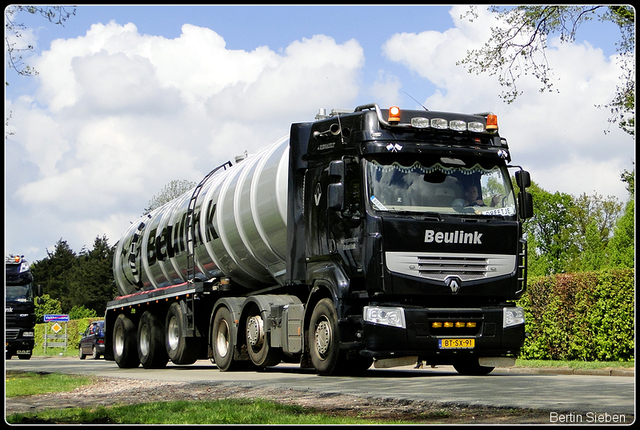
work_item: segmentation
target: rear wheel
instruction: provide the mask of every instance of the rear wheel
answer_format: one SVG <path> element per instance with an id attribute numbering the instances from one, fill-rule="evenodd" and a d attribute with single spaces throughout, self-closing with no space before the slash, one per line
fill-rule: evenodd
<path id="1" fill-rule="evenodd" d="M 157 317 L 147 310 L 142 316 L 138 328 L 138 352 L 140 361 L 144 368 L 161 368 L 165 367 L 169 359 L 167 353 L 164 342 L 164 327 Z"/>
<path id="2" fill-rule="evenodd" d="M 121 368 L 134 368 L 139 366 L 140 362 L 137 349 L 137 332 L 135 324 L 125 314 L 119 314 L 114 324 L 113 339 L 113 346 L 114 358 L 117 364 Z"/>
<path id="3" fill-rule="evenodd" d="M 86 357 L 86 356 L 83 352 L 83 351 L 82 347 L 79 347 L 79 358 L 80 360 L 84 360 Z"/>
<path id="4" fill-rule="evenodd" d="M 231 329 L 233 321 L 230 311 L 225 307 L 220 307 L 215 313 L 211 335 L 211 344 L 213 352 L 213 359 L 218 368 L 222 371 L 233 370 L 234 362 L 235 341 L 233 338 Z"/>
<path id="5" fill-rule="evenodd" d="M 339 348 L 339 336 L 337 320 L 337 314 L 334 305 L 330 299 L 325 298 L 319 301 L 314 310 L 311 317 L 309 329 L 309 344 L 311 361 L 314 367 L 320 375 L 332 375 L 340 372 L 346 359 L 345 355 Z"/>
<path id="6" fill-rule="evenodd" d="M 193 364 L 197 360 L 198 354 L 198 346 L 196 340 L 190 337 L 186 337 L 182 334 L 186 331 L 184 325 L 184 316 L 179 303 L 176 302 L 171 305 L 167 314 L 166 323 L 166 352 L 170 360 L 175 364 L 184 365 Z"/>
<path id="7" fill-rule="evenodd" d="M 270 346 L 269 334 L 265 331 L 265 325 L 262 317 L 258 309 L 254 307 L 246 320 L 246 341 L 248 354 L 254 364 L 259 367 L 275 366 L 280 363 L 281 359 L 280 350 Z"/>

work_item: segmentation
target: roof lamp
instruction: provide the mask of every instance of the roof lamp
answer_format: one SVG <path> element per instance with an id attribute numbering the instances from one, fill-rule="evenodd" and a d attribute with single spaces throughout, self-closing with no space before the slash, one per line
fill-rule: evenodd
<path id="1" fill-rule="evenodd" d="M 417 128 L 429 128 L 430 126 L 430 122 L 428 118 L 420 117 L 415 117 L 411 119 L 411 123 L 412 127 Z"/>
<path id="2" fill-rule="evenodd" d="M 451 130 L 458 131 L 466 131 L 467 129 L 467 124 L 465 121 L 457 120 L 453 120 L 449 122 L 449 127 Z"/>
<path id="3" fill-rule="evenodd" d="M 485 131 L 485 127 L 483 123 L 479 122 L 469 122 L 468 125 L 468 130 L 472 132 L 476 132 L 480 133 Z"/>
<path id="4" fill-rule="evenodd" d="M 487 115 L 487 122 L 486 129 L 489 130 L 497 130 L 498 128 L 497 116 L 492 114 L 488 114 L 490 115 Z"/>
<path id="5" fill-rule="evenodd" d="M 447 129 L 448 127 L 448 121 L 444 119 L 440 118 L 434 118 L 432 119 L 431 120 L 431 127 L 438 129 Z"/>
<path id="6" fill-rule="evenodd" d="M 388 122 L 392 123 L 396 123 L 400 122 L 400 108 L 396 106 L 389 107 L 389 111 Z"/>

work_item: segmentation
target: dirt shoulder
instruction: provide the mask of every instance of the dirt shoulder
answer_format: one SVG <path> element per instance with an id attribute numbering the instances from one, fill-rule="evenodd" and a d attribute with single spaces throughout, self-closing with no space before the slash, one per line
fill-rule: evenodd
<path id="1" fill-rule="evenodd" d="M 108 406 L 163 401 L 186 400 L 208 400 L 236 398 L 263 398 L 286 404 L 292 404 L 314 409 L 330 415 L 357 417 L 384 420 L 403 420 L 420 423 L 467 424 L 471 423 L 494 424 L 519 423 L 549 423 L 550 412 L 546 411 L 451 405 L 446 405 L 420 401 L 367 398 L 356 396 L 333 394 L 325 394 L 309 391 L 272 389 L 265 388 L 255 389 L 212 384 L 157 381 L 99 377 L 95 383 L 66 393 L 57 393 L 9 398 L 5 399 L 6 416 L 17 413 L 35 413 L 48 409 L 60 409 L 76 407 Z"/>

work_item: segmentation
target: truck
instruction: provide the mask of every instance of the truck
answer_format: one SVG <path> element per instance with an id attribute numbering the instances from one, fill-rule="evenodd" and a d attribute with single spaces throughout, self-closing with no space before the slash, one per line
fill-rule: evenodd
<path id="1" fill-rule="evenodd" d="M 289 134 L 253 155 L 217 166 L 188 192 L 133 222 L 116 245 L 113 269 L 120 296 L 107 303 L 105 315 L 107 359 L 122 367 L 162 368 L 169 362 L 183 366 L 207 358 L 222 371 L 264 368 L 286 362 L 314 369 L 320 375 L 358 374 L 372 367 L 385 368 L 412 364 L 453 365 L 460 374 L 487 374 L 497 367 L 513 365 L 525 338 L 524 310 L 515 304 L 525 291 L 527 250 L 522 222 L 533 214 L 529 173 L 518 166 L 510 166 L 511 155 L 506 139 L 499 135 L 497 116 L 491 113 L 471 114 L 380 107 L 374 103 L 347 110 L 320 110 L 314 121 L 291 124 Z M 465 201 L 465 189 L 475 188 L 476 201 Z M 515 187 L 508 168 L 514 169 Z"/>
<path id="2" fill-rule="evenodd" d="M 35 304 L 42 294 L 42 289 L 40 285 L 35 286 L 29 263 L 22 255 L 6 255 L 5 260 L 6 273 L 5 282 L 5 303 L 6 307 L 5 318 L 5 338 L 6 360 L 11 359 L 15 354 L 20 359 L 30 359 L 35 344 L 34 333 L 36 321 Z"/>

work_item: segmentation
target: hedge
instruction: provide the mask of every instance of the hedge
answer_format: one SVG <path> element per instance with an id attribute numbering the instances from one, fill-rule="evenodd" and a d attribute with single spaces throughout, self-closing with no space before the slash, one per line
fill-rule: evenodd
<path id="1" fill-rule="evenodd" d="M 541 359 L 594 361 L 628 361 L 634 359 L 634 269 L 612 269 L 607 271 L 565 274 L 539 278 L 530 281 L 526 292 L 518 304 L 524 308 L 527 334 L 520 358 L 529 359 Z"/>

